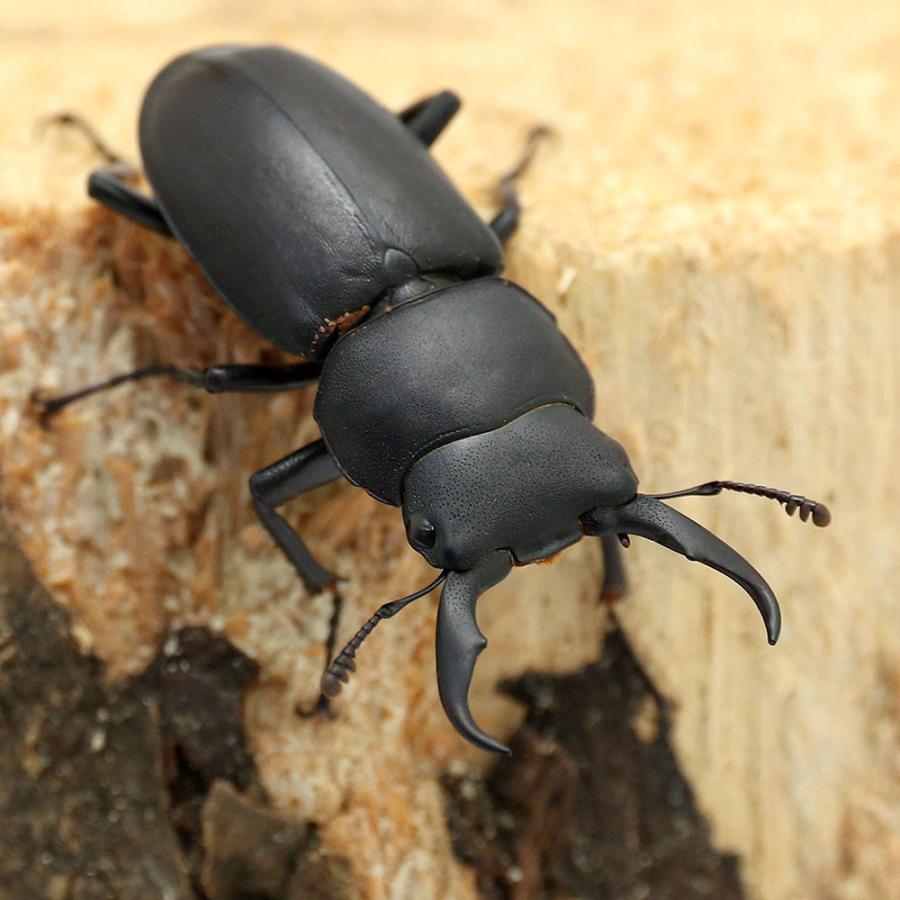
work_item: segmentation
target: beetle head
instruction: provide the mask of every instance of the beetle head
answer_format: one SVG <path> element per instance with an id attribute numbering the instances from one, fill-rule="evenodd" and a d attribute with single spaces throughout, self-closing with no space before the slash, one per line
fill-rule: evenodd
<path id="1" fill-rule="evenodd" d="M 439 692 L 447 715 L 460 733 L 477 746 L 503 754 L 509 751 L 477 727 L 469 711 L 467 696 L 476 660 L 486 642 L 476 623 L 475 608 L 479 595 L 506 576 L 512 564 L 524 564 L 549 557 L 586 534 L 596 536 L 632 534 L 648 538 L 727 575 L 747 591 L 763 616 L 770 643 L 776 642 L 782 622 L 776 597 L 764 579 L 742 556 L 706 529 L 662 502 L 662 498 L 692 494 L 710 495 L 728 489 L 770 497 L 818 525 L 827 525 L 831 515 L 822 504 L 770 488 L 720 481 L 669 494 L 637 494 L 637 480 L 622 446 L 596 429 L 572 407 L 555 404 L 537 408 L 493 431 L 459 439 L 428 453 L 411 466 L 404 483 L 404 515 L 411 544 L 434 566 L 447 572 L 438 615 L 437 658 Z"/>
<path id="2" fill-rule="evenodd" d="M 492 431 L 458 439 L 431 451 L 412 465 L 405 479 L 403 493 L 404 517 L 410 542 L 434 567 L 449 570 L 440 603 L 437 627 L 437 672 L 441 701 L 451 722 L 464 737 L 483 749 L 504 753 L 509 751 L 477 727 L 468 708 L 468 692 L 477 656 L 486 644 L 475 619 L 475 604 L 482 593 L 505 577 L 514 563 L 522 565 L 548 558 L 584 536 L 580 515 L 598 505 L 620 507 L 635 496 L 637 481 L 622 446 L 596 429 L 575 408 L 562 404 L 541 406 Z"/>
<path id="3" fill-rule="evenodd" d="M 410 543 L 434 567 L 467 572 L 492 551 L 506 550 L 515 564 L 522 565 L 548 558 L 584 536 L 579 516 L 599 504 L 612 507 L 634 498 L 637 481 L 622 446 L 598 430 L 574 408 L 558 403 L 537 408 L 496 429 L 447 443 L 420 458 L 410 469 L 405 479 L 403 494 L 404 518 Z"/>

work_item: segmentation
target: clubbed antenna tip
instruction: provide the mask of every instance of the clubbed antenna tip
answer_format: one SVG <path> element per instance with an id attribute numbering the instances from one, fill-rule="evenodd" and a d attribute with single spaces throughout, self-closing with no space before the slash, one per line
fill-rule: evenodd
<path id="1" fill-rule="evenodd" d="M 431 592 L 447 578 L 449 573 L 446 569 L 430 584 L 408 596 L 383 605 L 368 620 L 340 652 L 328 667 L 323 675 L 320 688 L 323 695 L 330 699 L 335 697 L 341 692 L 342 688 L 356 668 L 355 655 L 360 646 L 381 620 L 393 617 L 408 604 Z"/>
<path id="2" fill-rule="evenodd" d="M 697 495 L 709 496 L 718 494 L 724 489 L 773 499 L 783 505 L 787 514 L 792 516 L 798 509 L 801 521 L 806 521 L 811 517 L 815 526 L 825 527 L 831 523 L 831 514 L 827 506 L 819 502 L 781 490 L 764 486 L 724 480 L 717 480 L 679 491 L 649 495 L 657 499 L 668 499 L 682 496 Z"/>

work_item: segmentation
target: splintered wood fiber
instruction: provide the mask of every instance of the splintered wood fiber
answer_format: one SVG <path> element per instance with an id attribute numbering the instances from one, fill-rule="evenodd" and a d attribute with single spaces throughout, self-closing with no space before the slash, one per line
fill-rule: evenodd
<path id="1" fill-rule="evenodd" d="M 299 719 L 293 710 L 315 700 L 332 601 L 308 595 L 254 518 L 245 482 L 251 473 L 315 437 L 311 390 L 283 396 L 208 396 L 162 382 L 128 386 L 73 407 L 42 431 L 28 402 L 32 391 L 61 392 L 152 361 L 188 367 L 285 359 L 228 313 L 181 248 L 88 203 L 83 177 L 99 160 L 77 133 L 33 128 L 39 116 L 65 109 L 82 113 L 125 155 L 136 160 L 135 125 L 143 88 L 162 64 L 183 49 L 215 42 L 278 42 L 308 53 L 344 72 L 393 109 L 447 86 L 460 92 L 465 106 L 434 151 L 473 204 L 487 217 L 494 211 L 491 184 L 515 157 L 528 127 L 540 120 L 554 129 L 523 184 L 524 225 L 509 246 L 508 272 L 550 307 L 596 377 L 600 426 L 625 444 L 646 491 L 664 491 L 720 477 L 775 485 L 825 501 L 835 516 L 827 532 L 790 520 L 771 502 L 736 495 L 676 502 L 760 567 L 781 599 L 786 624 L 778 647 L 768 648 L 756 611 L 736 584 L 640 539 L 626 552 L 631 592 L 616 611 L 649 676 L 673 704 L 675 750 L 718 848 L 737 854 L 752 897 L 858 900 L 892 895 L 900 881 L 900 617 L 897 489 L 900 312 L 900 10 L 894 0 L 734 4 L 722 2 L 414 3 L 162 2 L 142 5 L 89 0 L 70 6 L 44 2 L 0 6 L 0 458 L 3 512 L 43 582 L 71 615 L 78 644 L 104 661 L 112 681 L 142 671 L 169 629 L 195 623 L 222 633 L 261 667 L 244 709 L 248 738 L 263 782 L 281 813 L 318 823 L 327 846 L 350 858 L 369 897 L 474 897 L 476 876 L 452 855 L 438 774 L 477 772 L 491 762 L 456 736 L 441 711 L 433 675 L 434 598 L 418 602 L 371 637 L 332 719 Z M 529 670 L 571 673 L 596 658 L 607 620 L 597 603 L 601 566 L 597 547 L 586 540 L 551 565 L 518 569 L 480 604 L 479 623 L 491 643 L 481 658 L 472 694 L 475 717 L 491 734 L 510 735 L 524 711 L 494 687 Z M 399 515 L 345 483 L 310 493 L 288 510 L 315 553 L 345 580 L 342 642 L 382 603 L 427 582 L 430 570 L 406 544 Z"/>

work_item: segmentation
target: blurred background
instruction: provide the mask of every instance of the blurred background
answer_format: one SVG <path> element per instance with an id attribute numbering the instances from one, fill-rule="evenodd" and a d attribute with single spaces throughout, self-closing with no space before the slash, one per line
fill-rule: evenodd
<path id="1" fill-rule="evenodd" d="M 900 10 L 895 2 L 587 2 L 297 2 L 0 2 L 0 601 L 0 897 L 731 897 L 866 900 L 897 895 L 900 878 L 900 604 L 896 470 L 900 392 Z M 682 508 L 748 556 L 779 593 L 786 625 L 778 647 L 768 648 L 755 611 L 732 582 L 640 540 L 626 554 L 631 591 L 612 611 L 599 603 L 599 550 L 583 541 L 551 565 L 518 570 L 480 605 L 479 623 L 489 639 L 472 695 L 476 719 L 516 748 L 512 761 L 496 761 L 463 744 L 442 715 L 433 678 L 434 599 L 420 602 L 372 638 L 332 720 L 297 717 L 316 697 L 332 598 L 308 596 L 254 521 L 245 486 L 250 473 L 315 437 L 311 390 L 280 398 L 194 397 L 169 384 L 134 387 L 67 413 L 47 432 L 34 419 L 30 393 L 67 390 L 148 361 L 191 367 L 280 357 L 225 310 L 182 249 L 89 203 L 83 181 L 100 159 L 78 133 L 34 125 L 61 109 L 83 114 L 120 153 L 137 162 L 136 124 L 144 88 L 168 59 L 197 46 L 228 42 L 282 44 L 333 66 L 394 111 L 444 87 L 458 91 L 465 105 L 433 151 L 467 198 L 488 219 L 496 207 L 494 187 L 536 122 L 553 128 L 522 185 L 524 224 L 509 246 L 507 274 L 548 304 L 596 377 L 599 426 L 624 443 L 647 491 L 666 491 L 720 477 L 775 485 L 827 502 L 835 522 L 823 533 L 786 518 L 774 504 L 739 496 L 684 501 Z M 425 581 L 428 570 L 406 544 L 398 515 L 345 484 L 321 489 L 291 508 L 292 519 L 345 580 L 342 642 L 382 603 Z"/>

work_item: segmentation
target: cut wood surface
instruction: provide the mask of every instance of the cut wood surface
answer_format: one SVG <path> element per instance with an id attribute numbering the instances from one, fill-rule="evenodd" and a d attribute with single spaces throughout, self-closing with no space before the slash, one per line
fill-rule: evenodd
<path id="1" fill-rule="evenodd" d="M 102 659 L 110 682 L 141 674 L 174 628 L 197 624 L 223 634 L 260 667 L 244 706 L 247 738 L 261 782 L 280 814 L 315 823 L 324 844 L 351 860 L 366 897 L 474 897 L 476 875 L 452 854 L 439 775 L 478 772 L 494 762 L 463 743 L 443 718 L 433 677 L 434 600 L 422 601 L 379 629 L 359 654 L 359 671 L 336 705 L 337 718 L 301 719 L 293 711 L 315 699 L 332 601 L 307 595 L 253 517 L 246 485 L 248 474 L 313 438 L 312 391 L 277 397 L 207 397 L 168 384 L 130 386 L 70 409 L 45 432 L 33 416 L 28 396 L 74 388 L 148 361 L 190 366 L 280 358 L 228 313 L 181 249 L 92 205 L 84 195 L 84 174 L 99 161 L 76 133 L 33 127 L 48 112 L 78 111 L 133 160 L 141 92 L 163 63 L 182 50 L 217 42 L 278 42 L 312 55 L 345 73 L 392 109 L 447 86 L 459 91 L 465 107 L 434 149 L 439 160 L 485 217 L 493 213 L 492 185 L 538 120 L 554 128 L 523 184 L 524 224 L 510 245 L 507 272 L 550 307 L 596 377 L 600 427 L 625 443 L 645 490 L 665 491 L 720 477 L 777 485 L 827 502 L 835 518 L 827 532 L 790 520 L 771 502 L 735 496 L 675 502 L 758 565 L 781 599 L 785 625 L 779 646 L 768 648 L 757 613 L 734 583 L 639 539 L 626 554 L 632 591 L 616 613 L 648 676 L 672 704 L 674 749 L 718 849 L 738 855 L 746 888 L 756 898 L 889 897 L 900 882 L 900 491 L 897 486 L 900 387 L 900 12 L 894 0 L 735 4 L 716 2 L 415 4 L 200 0 L 143 4 L 86 1 L 0 5 L 0 488 L 4 514 L 42 582 L 69 613 L 78 646 Z M 525 711 L 495 686 L 528 670 L 570 673 L 596 659 L 607 623 L 597 598 L 601 569 L 598 548 L 585 540 L 550 566 L 521 568 L 483 600 L 478 620 L 489 640 L 472 691 L 475 716 L 491 734 L 512 734 Z M 398 513 L 345 484 L 319 490 L 291 508 L 314 550 L 345 579 L 342 641 L 379 605 L 427 582 L 430 571 L 406 544 Z"/>

